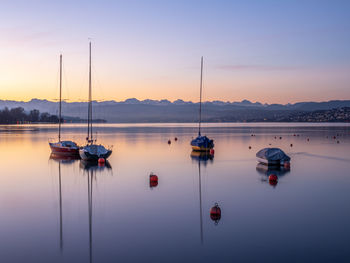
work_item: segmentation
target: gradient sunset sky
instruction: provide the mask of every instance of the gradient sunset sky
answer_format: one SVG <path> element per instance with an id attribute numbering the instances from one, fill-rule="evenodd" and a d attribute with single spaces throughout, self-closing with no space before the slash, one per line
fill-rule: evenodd
<path id="1" fill-rule="evenodd" d="M 67 1 L 2 0 L 0 10 L 0 99 L 27 100 L 34 98 L 54 100 L 58 95 L 59 53 L 63 54 L 64 68 L 63 97 L 71 101 L 87 100 L 88 68 L 88 39 L 92 38 L 93 52 L 93 97 L 98 100 L 123 100 L 128 98 L 149 99 L 168 99 L 172 101 L 178 99 L 198 101 L 200 57 L 204 55 L 204 100 L 240 101 L 244 99 L 269 103 L 285 103 L 301 101 L 322 101 L 334 99 L 350 99 L 350 1 L 331 0 L 303 1 L 178 1 L 89 1 L 85 0 Z"/>

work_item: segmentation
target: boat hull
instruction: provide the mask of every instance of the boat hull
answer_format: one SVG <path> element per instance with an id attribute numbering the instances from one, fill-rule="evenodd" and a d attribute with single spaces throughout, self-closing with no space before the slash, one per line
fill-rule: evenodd
<path id="1" fill-rule="evenodd" d="M 74 147 L 75 148 L 69 147 L 64 147 L 59 145 L 55 143 L 49 143 L 51 150 L 52 154 L 58 155 L 73 156 L 79 156 L 79 149 Z"/>
<path id="2" fill-rule="evenodd" d="M 196 146 L 192 145 L 192 149 L 193 151 L 204 152 L 208 152 L 212 149 L 214 148 L 205 147 L 201 146 Z"/>
<path id="3" fill-rule="evenodd" d="M 99 158 L 102 158 L 107 159 L 112 153 L 112 151 L 110 150 L 103 154 L 92 154 L 87 151 L 83 150 L 85 149 L 83 148 L 79 150 L 79 154 L 82 160 L 90 162 L 97 162 Z"/>

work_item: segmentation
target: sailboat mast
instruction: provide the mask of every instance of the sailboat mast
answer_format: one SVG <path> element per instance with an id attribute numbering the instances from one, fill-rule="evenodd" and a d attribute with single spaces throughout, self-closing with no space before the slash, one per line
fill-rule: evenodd
<path id="1" fill-rule="evenodd" d="M 60 88 L 59 97 L 59 132 L 58 137 L 60 143 L 61 141 L 61 117 L 62 101 L 62 54 L 60 54 L 60 79 L 59 90 Z"/>
<path id="2" fill-rule="evenodd" d="M 198 135 L 201 136 L 201 120 L 202 104 L 202 86 L 203 70 L 203 55 L 201 58 L 201 65 L 200 82 L 200 99 L 199 116 L 199 128 Z"/>
<path id="3" fill-rule="evenodd" d="M 92 92 L 91 69 L 91 42 L 89 42 L 89 90 L 88 107 L 88 136 L 87 138 L 88 142 L 93 140 L 92 139 L 93 135 L 92 134 Z"/>

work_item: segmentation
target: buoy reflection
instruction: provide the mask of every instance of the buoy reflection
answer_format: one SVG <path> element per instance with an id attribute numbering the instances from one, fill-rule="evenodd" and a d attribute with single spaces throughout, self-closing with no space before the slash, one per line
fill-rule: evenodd
<path id="1" fill-rule="evenodd" d="M 282 177 L 288 173 L 290 172 L 290 167 L 289 165 L 281 166 L 270 166 L 260 163 L 258 163 L 256 167 L 256 171 L 260 174 L 262 175 L 261 181 L 264 182 L 268 182 L 271 186 L 276 187 L 278 183 L 280 177 Z"/>

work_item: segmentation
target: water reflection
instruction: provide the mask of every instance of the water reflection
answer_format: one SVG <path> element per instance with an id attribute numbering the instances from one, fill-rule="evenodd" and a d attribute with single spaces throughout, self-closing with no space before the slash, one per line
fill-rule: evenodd
<path id="1" fill-rule="evenodd" d="M 89 227 L 89 259 L 91 263 L 92 261 L 92 244 L 93 246 L 92 239 L 92 208 L 93 208 L 92 204 L 92 200 L 93 194 L 92 196 L 93 182 L 93 177 L 95 172 L 96 174 L 96 170 L 94 169 L 88 169 L 88 177 L 87 175 L 88 183 L 88 209 Z"/>
<path id="2" fill-rule="evenodd" d="M 215 156 L 207 152 L 192 151 L 190 156 L 191 156 L 192 161 L 196 162 L 202 162 L 206 167 L 208 160 L 211 163 L 213 163 L 214 157 Z"/>
<path id="3" fill-rule="evenodd" d="M 112 171 L 112 167 L 107 159 L 105 162 L 105 163 L 102 164 L 94 162 L 89 162 L 84 160 L 80 160 L 80 168 L 86 171 L 90 171 L 92 170 L 97 171 L 101 171 L 108 170 Z"/>
<path id="4" fill-rule="evenodd" d="M 56 162 L 67 164 L 71 164 L 80 159 L 80 157 L 78 156 L 71 156 L 59 155 L 52 153 L 50 155 L 50 159 L 53 160 L 58 161 Z"/>
<path id="5" fill-rule="evenodd" d="M 269 177 L 274 175 L 277 176 L 278 179 L 281 177 L 282 177 L 290 172 L 290 168 L 287 168 L 283 166 L 271 166 L 260 163 L 258 163 L 256 167 L 256 171 L 261 175 L 261 181 L 264 182 L 269 182 L 270 185 L 274 187 L 278 184 L 278 180 L 270 180 L 269 181 Z"/>
<path id="6" fill-rule="evenodd" d="M 59 162 L 59 201 L 60 219 L 60 249 L 62 254 L 63 248 L 63 223 L 62 217 L 63 219 L 62 208 L 62 192 L 61 175 L 61 162 Z"/>
<path id="7" fill-rule="evenodd" d="M 201 244 L 203 244 L 204 238 L 203 223 L 202 194 L 202 186 L 201 165 L 202 163 L 205 167 L 208 163 L 213 163 L 214 159 L 214 155 L 211 154 L 207 152 L 204 152 L 192 151 L 190 156 L 192 161 L 192 162 L 196 163 L 197 161 L 198 165 L 198 177 L 199 197 L 199 209 L 200 229 L 200 236 Z M 210 210 L 210 218 L 214 220 L 215 224 L 216 225 L 217 225 L 220 219 L 219 217 L 215 217 L 215 221 L 213 218 Z"/>
<path id="8" fill-rule="evenodd" d="M 79 159 L 77 156 L 69 156 L 57 155 L 52 153 L 50 156 L 50 160 L 52 160 L 56 162 L 58 162 L 58 183 L 59 203 L 59 214 L 60 234 L 60 251 L 62 254 L 63 250 L 63 214 L 62 195 L 62 181 L 61 168 L 61 164 L 66 165 L 70 165 L 72 164 Z"/>

